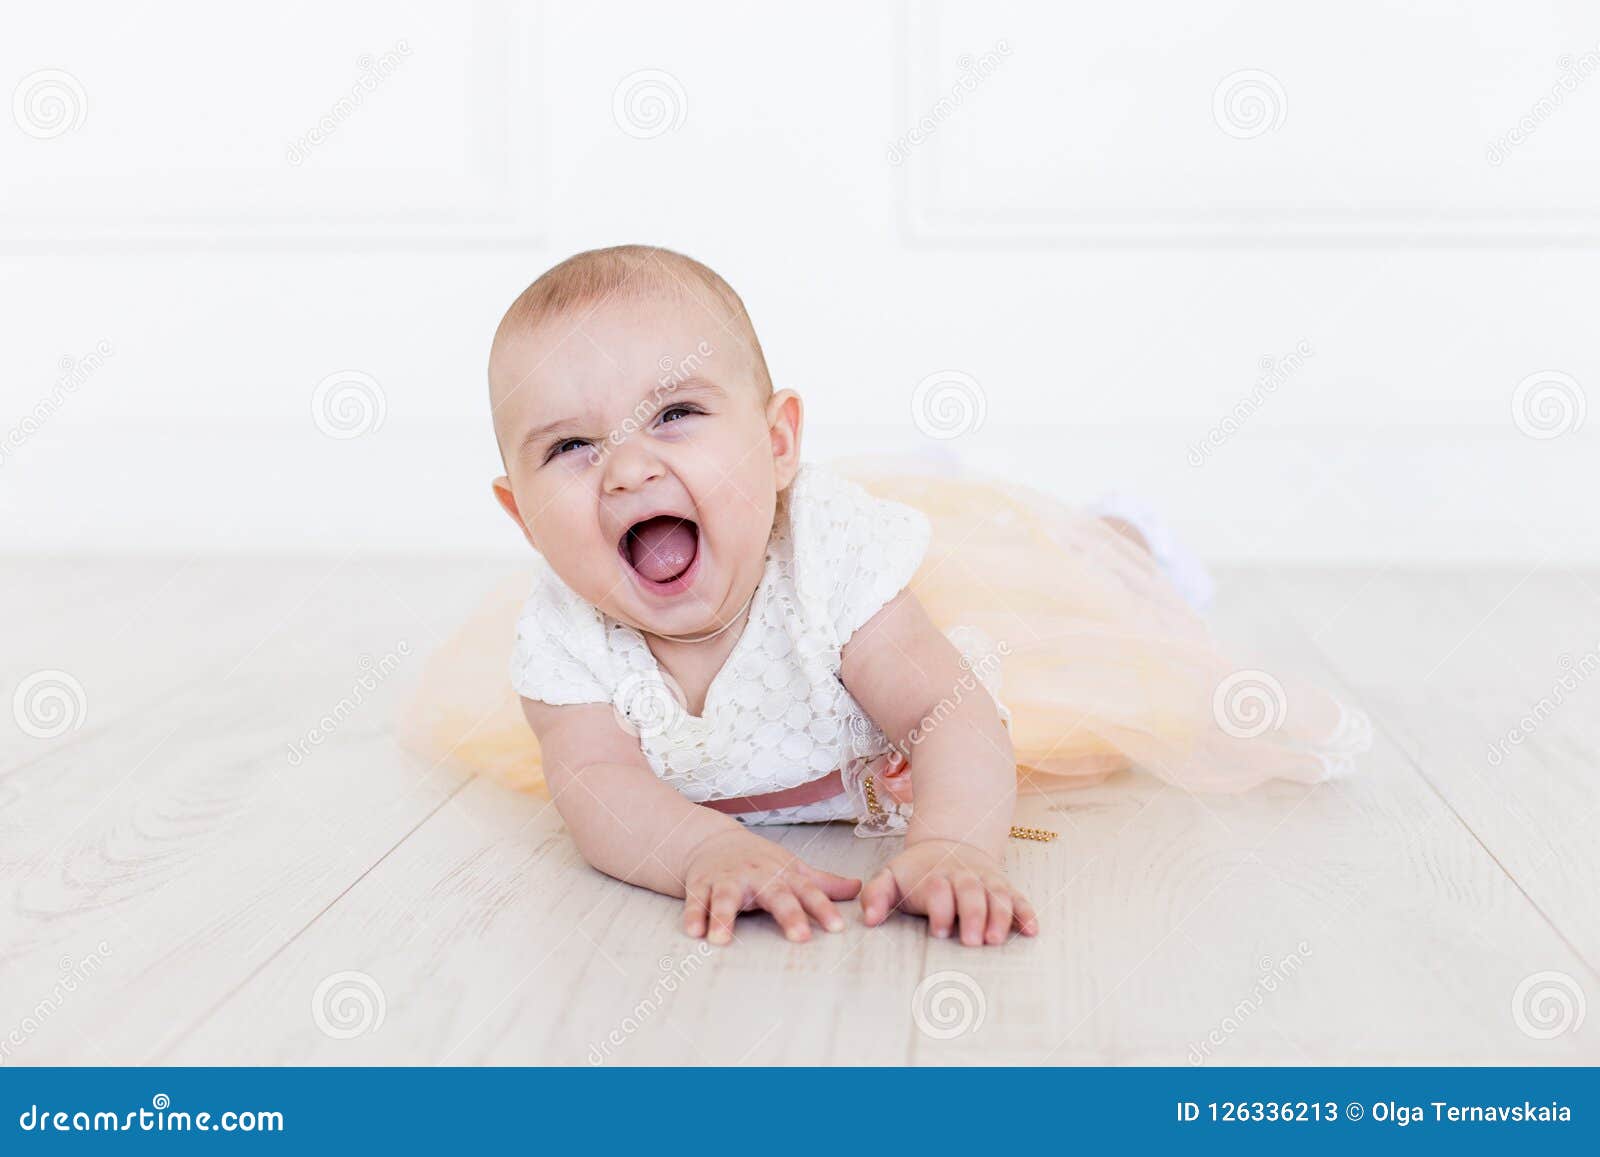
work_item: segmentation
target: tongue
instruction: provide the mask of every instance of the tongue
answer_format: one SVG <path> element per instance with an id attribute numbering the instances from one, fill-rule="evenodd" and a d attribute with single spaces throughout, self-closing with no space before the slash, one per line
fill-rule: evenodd
<path id="1" fill-rule="evenodd" d="M 689 522 L 670 516 L 661 516 L 642 522 L 628 536 L 629 561 L 644 578 L 657 582 L 665 582 L 680 576 L 693 561 L 696 553 L 696 533 Z"/>

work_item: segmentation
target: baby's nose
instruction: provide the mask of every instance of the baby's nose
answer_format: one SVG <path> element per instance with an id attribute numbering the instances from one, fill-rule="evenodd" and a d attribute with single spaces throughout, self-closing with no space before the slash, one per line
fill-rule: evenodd
<path id="1" fill-rule="evenodd" d="M 608 449 L 605 478 L 606 491 L 613 493 L 636 489 L 664 475 L 667 471 L 658 456 L 640 439 L 626 438 Z"/>

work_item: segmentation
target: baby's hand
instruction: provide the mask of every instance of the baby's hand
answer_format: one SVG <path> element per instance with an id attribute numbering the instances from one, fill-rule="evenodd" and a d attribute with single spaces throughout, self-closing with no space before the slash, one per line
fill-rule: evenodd
<path id="1" fill-rule="evenodd" d="M 845 926 L 832 901 L 853 899 L 861 890 L 861 880 L 827 873 L 804 862 L 770 841 L 745 830 L 722 832 L 699 844 L 690 855 L 685 874 L 685 932 L 694 937 L 706 936 L 710 943 L 723 944 L 730 942 L 737 913 L 758 908 L 768 910 L 792 942 L 811 938 L 809 914 L 830 931 L 841 931 Z"/>
<path id="2" fill-rule="evenodd" d="M 927 915 L 930 934 L 941 938 L 949 936 L 958 914 L 963 945 L 1004 944 L 1014 923 L 1029 937 L 1038 933 L 1037 915 L 1029 902 L 1009 884 L 1002 864 L 976 847 L 953 840 L 924 839 L 907 846 L 867 883 L 860 896 L 866 925 L 882 924 L 892 908 Z"/>

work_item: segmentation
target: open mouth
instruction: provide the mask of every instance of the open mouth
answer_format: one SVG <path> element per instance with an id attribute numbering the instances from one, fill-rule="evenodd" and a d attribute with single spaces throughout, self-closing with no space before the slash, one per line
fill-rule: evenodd
<path id="1" fill-rule="evenodd" d="M 699 556 L 699 530 L 695 521 L 672 515 L 659 515 L 633 524 L 619 541 L 618 548 L 623 559 L 647 588 L 663 593 L 672 593 L 687 585 Z"/>

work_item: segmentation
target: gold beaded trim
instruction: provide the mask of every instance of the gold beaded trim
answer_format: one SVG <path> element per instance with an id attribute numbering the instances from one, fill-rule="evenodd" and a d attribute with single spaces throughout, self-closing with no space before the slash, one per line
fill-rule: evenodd
<path id="1" fill-rule="evenodd" d="M 887 814 L 879 802 L 872 773 L 866 772 L 863 782 L 866 800 L 871 815 L 874 820 L 882 819 Z"/>
<path id="2" fill-rule="evenodd" d="M 1009 830 L 1012 838 L 1045 842 L 1053 841 L 1058 836 L 1057 832 L 1046 829 L 1018 826 L 1014 826 Z"/>
<path id="3" fill-rule="evenodd" d="M 1046 829 L 1013 825 L 1010 829 L 1011 838 L 1044 842 L 1054 841 L 1059 833 Z M 878 798 L 873 777 L 870 771 L 864 778 L 863 783 L 867 805 L 874 820 L 880 820 L 887 815 Z"/>

